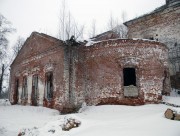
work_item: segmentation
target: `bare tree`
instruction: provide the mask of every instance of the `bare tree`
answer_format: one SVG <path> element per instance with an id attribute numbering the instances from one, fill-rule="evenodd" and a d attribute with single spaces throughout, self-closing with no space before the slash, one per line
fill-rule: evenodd
<path id="1" fill-rule="evenodd" d="M 6 68 L 8 67 L 6 65 L 7 61 L 6 63 L 7 53 L 7 47 L 9 42 L 7 37 L 9 33 L 13 32 L 14 31 L 16 30 L 11 27 L 11 23 L 1 14 L 0 15 L 0 73 L 1 71 L 0 76 L 0 95 L 1 95 L 3 88 L 3 82 Z"/>
<path id="2" fill-rule="evenodd" d="M 72 35 L 76 38 L 74 39 L 82 38 L 83 36 L 84 26 L 78 25 L 78 24 L 73 17 L 67 7 L 65 0 L 63 0 L 61 4 L 60 12 L 59 21 L 59 31 L 58 38 L 65 41 L 65 40 L 69 40 L 70 39 Z"/>
<path id="3" fill-rule="evenodd" d="M 111 30 L 116 27 L 119 23 L 119 20 L 114 18 L 111 12 L 107 25 L 107 30 Z"/>
<path id="4" fill-rule="evenodd" d="M 6 52 L 7 46 L 9 42 L 7 38 L 7 35 L 15 30 L 11 27 L 11 23 L 1 14 L 0 15 L 0 56 L 1 62 L 2 60 L 6 55 L 5 56 Z"/>
<path id="5" fill-rule="evenodd" d="M 126 26 L 122 23 L 120 22 L 118 18 L 116 19 L 114 18 L 112 14 L 111 13 L 107 24 L 107 30 L 109 31 L 110 30 L 116 32 L 119 36 L 119 38 L 127 38 L 127 31 L 128 31 Z M 123 11 L 120 19 L 124 22 L 126 19 L 127 14 L 126 16 L 126 12 Z"/>
<path id="6" fill-rule="evenodd" d="M 17 41 L 13 47 L 13 54 L 14 52 L 13 56 L 14 54 L 13 58 L 16 57 L 23 45 L 25 41 L 24 38 L 23 38 L 19 36 L 17 40 Z"/>
<path id="7" fill-rule="evenodd" d="M 97 32 L 96 25 L 96 21 L 97 20 L 93 19 L 90 30 L 89 35 L 89 37 L 93 37 L 96 36 Z"/>
<path id="8" fill-rule="evenodd" d="M 66 26 L 65 29 L 66 39 L 70 39 L 70 38 L 71 34 L 70 36 L 72 29 L 71 31 L 72 27 L 72 23 L 71 25 L 72 19 L 70 11 L 68 14 L 67 22 L 65 26 Z"/>
<path id="9" fill-rule="evenodd" d="M 3 63 L 2 65 L 0 77 L 0 97 L 3 89 L 3 83 L 4 75 L 5 67 Z"/>
<path id="10" fill-rule="evenodd" d="M 123 10 L 121 16 L 122 20 L 123 24 L 126 20 L 127 22 L 127 13 L 124 11 Z"/>
<path id="11" fill-rule="evenodd" d="M 84 29 L 84 25 L 78 25 L 78 23 L 74 22 L 73 27 L 73 31 L 71 35 L 74 35 L 75 39 L 75 40 L 80 39 L 80 40 L 83 39 Z"/>
<path id="12" fill-rule="evenodd" d="M 66 10 L 66 5 L 65 0 L 63 0 L 61 3 L 60 11 L 59 20 L 59 37 L 58 38 L 62 40 L 65 40 L 65 23 L 66 13 L 67 15 Z"/>

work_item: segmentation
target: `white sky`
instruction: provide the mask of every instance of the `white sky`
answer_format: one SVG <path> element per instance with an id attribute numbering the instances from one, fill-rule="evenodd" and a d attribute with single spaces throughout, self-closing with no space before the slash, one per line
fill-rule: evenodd
<path id="1" fill-rule="evenodd" d="M 17 29 L 16 33 L 12 34 L 11 39 L 11 45 L 17 37 L 17 36 L 21 36 L 25 38 L 29 36 L 33 31 L 43 32 L 56 37 L 58 29 L 58 18 L 61 5 L 61 0 L 0 0 L 0 13 L 4 15 L 8 20 L 12 22 L 13 27 Z M 165 0 L 66 0 L 69 9 L 78 24 L 85 25 L 85 34 L 88 34 L 88 30 L 90 25 L 92 24 L 92 19 L 96 20 L 96 23 L 99 33 L 104 31 L 107 25 L 107 21 L 111 14 L 116 18 L 121 18 L 122 11 L 125 11 L 127 15 L 127 20 L 131 19 L 149 12 L 162 5 L 165 4 Z"/>

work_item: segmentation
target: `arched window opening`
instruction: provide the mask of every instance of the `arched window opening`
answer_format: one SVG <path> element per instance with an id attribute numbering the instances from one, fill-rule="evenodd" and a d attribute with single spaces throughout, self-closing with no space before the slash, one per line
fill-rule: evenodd
<path id="1" fill-rule="evenodd" d="M 53 72 L 47 72 L 45 76 L 46 78 L 46 98 L 48 99 L 52 99 L 53 97 Z"/>

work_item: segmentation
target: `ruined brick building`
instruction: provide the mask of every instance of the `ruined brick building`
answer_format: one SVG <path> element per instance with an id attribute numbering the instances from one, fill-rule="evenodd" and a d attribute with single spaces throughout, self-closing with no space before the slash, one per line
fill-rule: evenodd
<path id="1" fill-rule="evenodd" d="M 124 23 L 128 28 L 129 29 L 128 34 L 129 38 L 133 38 L 148 39 L 159 41 L 167 45 L 169 50 L 170 66 L 170 74 L 173 75 L 180 71 L 180 0 L 166 0 L 166 4 L 156 9 L 150 13 L 144 15 Z"/>
<path id="2" fill-rule="evenodd" d="M 10 98 L 11 103 L 15 104 L 32 105 L 43 105 L 43 106 L 57 109 L 63 112 L 67 112 L 75 109 L 81 106 L 85 102 L 89 105 L 114 104 L 137 105 L 148 103 L 156 103 L 160 102 L 163 94 L 168 94 L 170 90 L 169 85 L 168 51 L 167 47 L 163 44 L 155 41 L 150 41 L 126 39 L 112 39 L 101 41 L 97 41 L 87 47 L 85 43 L 80 44 L 73 41 L 64 42 L 50 36 L 41 33 L 33 32 L 27 40 L 17 56 L 11 65 L 10 88 L 11 93 Z"/>

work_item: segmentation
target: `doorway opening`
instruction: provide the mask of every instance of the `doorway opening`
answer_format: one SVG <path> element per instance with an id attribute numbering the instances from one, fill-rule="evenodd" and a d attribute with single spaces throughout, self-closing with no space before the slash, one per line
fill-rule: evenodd
<path id="1" fill-rule="evenodd" d="M 124 82 L 124 86 L 130 86 L 131 85 L 136 86 L 136 77 L 135 68 L 124 68 L 123 71 Z"/>
<path id="2" fill-rule="evenodd" d="M 46 98 L 48 99 L 52 99 L 53 97 L 53 72 L 47 72 L 45 76 L 46 78 Z"/>
<path id="3" fill-rule="evenodd" d="M 138 89 L 136 85 L 136 72 L 135 68 L 124 68 L 123 71 L 124 86 L 124 96 L 127 97 L 138 97 Z"/>

